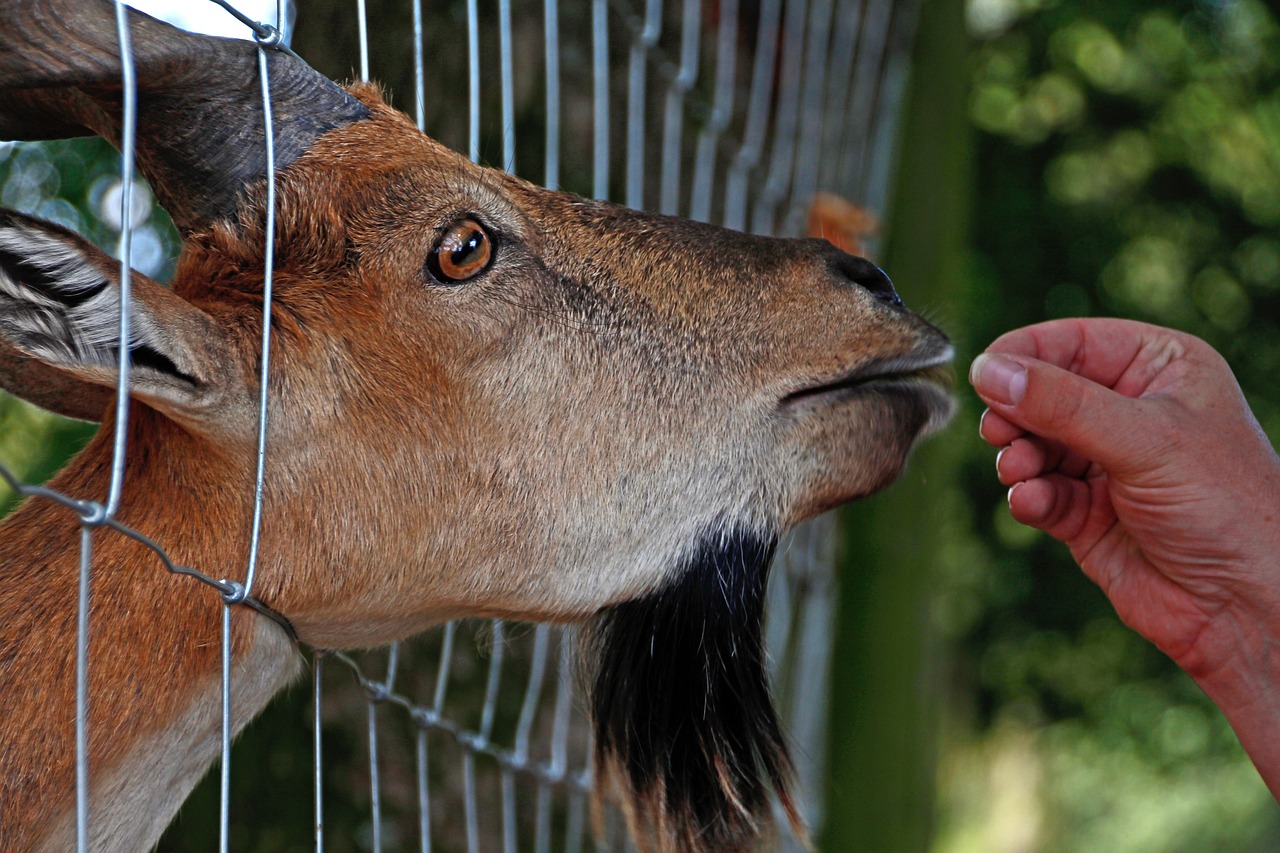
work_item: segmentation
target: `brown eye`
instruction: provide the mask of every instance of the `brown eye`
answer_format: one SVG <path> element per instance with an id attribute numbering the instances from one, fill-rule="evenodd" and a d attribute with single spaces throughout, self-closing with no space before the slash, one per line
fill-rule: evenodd
<path id="1" fill-rule="evenodd" d="M 431 276 L 441 283 L 448 284 L 467 280 L 483 272 L 489 267 L 493 254 L 492 240 L 483 226 L 471 219 L 466 219 L 452 226 L 434 247 L 426 262 L 427 269 Z"/>

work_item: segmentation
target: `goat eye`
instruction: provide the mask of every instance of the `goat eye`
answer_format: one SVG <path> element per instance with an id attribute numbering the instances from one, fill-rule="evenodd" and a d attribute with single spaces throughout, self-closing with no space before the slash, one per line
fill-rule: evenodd
<path id="1" fill-rule="evenodd" d="M 488 268 L 493 256 L 492 240 L 486 230 L 474 220 L 466 219 L 452 226 L 438 242 L 427 259 L 427 269 L 431 276 L 439 282 L 445 284 L 460 282 L 474 277 Z"/>

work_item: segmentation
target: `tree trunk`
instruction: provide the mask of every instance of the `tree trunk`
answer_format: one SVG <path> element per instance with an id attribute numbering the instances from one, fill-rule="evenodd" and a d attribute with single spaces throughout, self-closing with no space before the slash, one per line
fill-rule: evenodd
<path id="1" fill-rule="evenodd" d="M 929 614 L 932 565 L 940 544 L 937 520 L 928 509 L 953 481 L 957 455 L 953 442 L 935 439 L 917 451 L 900 483 L 885 493 L 841 512 L 840 603 L 832 678 L 828 801 L 821 850 L 887 853 L 928 850 L 934 822 L 937 718 L 944 689 L 939 678 L 939 650 Z M 918 308 L 947 304 L 946 318 L 961 331 L 970 147 L 966 108 L 968 56 L 962 0 L 924 2 L 913 57 L 911 85 L 904 113 L 896 196 L 891 215 L 885 264 L 909 305 Z M 951 429 L 974 429 L 967 421 Z"/>

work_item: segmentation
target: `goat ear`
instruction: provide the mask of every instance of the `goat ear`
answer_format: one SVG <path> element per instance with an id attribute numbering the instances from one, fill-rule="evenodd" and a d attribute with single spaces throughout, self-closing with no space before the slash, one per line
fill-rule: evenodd
<path id="1" fill-rule="evenodd" d="M 0 359 L 0 370 L 11 367 L 0 380 L 13 393 L 67 415 L 99 420 L 111 393 L 96 394 L 85 385 L 110 388 L 117 385 L 120 305 L 119 264 L 83 238 L 59 226 L 6 210 L 0 210 L 0 341 L 44 366 L 57 369 L 11 369 L 22 360 L 13 355 Z M 224 338 L 208 315 L 154 281 L 136 272 L 131 274 L 130 324 L 131 394 L 165 413 L 190 416 L 207 407 L 210 387 L 230 363 Z M 59 406 L 63 397 L 73 401 Z"/>

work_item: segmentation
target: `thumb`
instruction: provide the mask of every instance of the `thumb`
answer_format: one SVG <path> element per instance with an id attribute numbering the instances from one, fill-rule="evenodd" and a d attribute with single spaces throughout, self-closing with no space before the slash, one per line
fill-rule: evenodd
<path id="1" fill-rule="evenodd" d="M 1015 425 L 1034 434 L 1059 443 L 1115 474 L 1134 472 L 1145 467 L 1141 461 L 1150 450 L 1150 415 L 1139 402 L 1086 378 L 1048 363 L 1026 356 L 987 353 L 976 357 L 970 371 L 970 380 L 978 394 L 991 409 Z"/>

